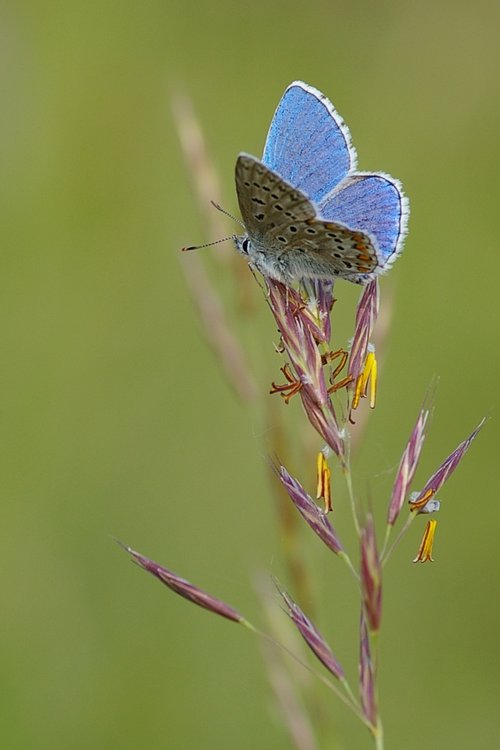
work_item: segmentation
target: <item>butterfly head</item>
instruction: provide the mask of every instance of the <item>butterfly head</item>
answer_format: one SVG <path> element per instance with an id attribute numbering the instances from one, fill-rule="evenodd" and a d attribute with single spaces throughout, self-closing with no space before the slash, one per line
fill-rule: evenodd
<path id="1" fill-rule="evenodd" d="M 232 238 L 237 251 L 243 256 L 247 257 L 249 254 L 251 249 L 250 244 L 250 240 L 247 234 L 243 235 L 234 235 Z"/>

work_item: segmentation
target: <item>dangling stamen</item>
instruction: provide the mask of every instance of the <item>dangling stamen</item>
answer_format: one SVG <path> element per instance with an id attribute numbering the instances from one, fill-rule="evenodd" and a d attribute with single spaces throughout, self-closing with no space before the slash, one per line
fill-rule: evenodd
<path id="1" fill-rule="evenodd" d="M 317 456 L 317 488 L 316 499 L 318 500 L 322 498 L 324 499 L 324 514 L 328 513 L 332 511 L 331 490 L 330 484 L 331 478 L 331 471 L 326 460 L 325 454 L 321 450 Z"/>
<path id="2" fill-rule="evenodd" d="M 272 386 L 269 394 L 280 393 L 286 404 L 288 404 L 291 398 L 302 389 L 303 385 L 301 381 L 296 379 L 291 372 L 289 365 L 287 363 L 280 369 L 288 382 L 289 383 L 282 385 L 278 385 L 272 381 Z"/>

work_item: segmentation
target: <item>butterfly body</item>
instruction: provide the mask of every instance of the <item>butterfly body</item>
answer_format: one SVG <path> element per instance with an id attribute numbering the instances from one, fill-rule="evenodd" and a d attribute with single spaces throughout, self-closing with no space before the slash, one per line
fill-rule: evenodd
<path id="1" fill-rule="evenodd" d="M 406 229 L 408 206 L 398 181 L 383 173 L 362 173 L 355 170 L 356 156 L 347 128 L 330 103 L 318 90 L 296 81 L 285 92 L 271 123 L 262 161 L 247 154 L 239 154 L 236 164 L 235 175 L 237 195 L 246 234 L 235 238 L 236 249 L 263 274 L 288 284 L 301 279 L 332 279 L 339 277 L 357 283 L 365 283 L 388 268 L 401 251 Z"/>

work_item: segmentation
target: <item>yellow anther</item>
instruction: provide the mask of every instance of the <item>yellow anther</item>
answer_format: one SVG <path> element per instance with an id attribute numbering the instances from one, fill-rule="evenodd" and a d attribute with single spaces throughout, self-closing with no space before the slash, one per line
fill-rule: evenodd
<path id="1" fill-rule="evenodd" d="M 324 455 L 322 451 L 320 451 L 317 456 L 317 492 L 316 497 L 318 500 L 322 498 L 324 499 L 325 514 L 332 510 L 331 493 L 331 471 Z"/>
<path id="2" fill-rule="evenodd" d="M 432 557 L 432 552 L 435 533 L 437 522 L 436 520 L 429 520 L 427 523 L 424 533 L 417 555 L 413 561 L 414 563 L 419 562 L 434 561 Z"/>
<path id="3" fill-rule="evenodd" d="M 352 402 L 352 410 L 358 407 L 360 399 L 366 397 L 369 389 L 370 398 L 369 399 L 371 408 L 375 408 L 376 400 L 377 376 L 377 363 L 374 350 L 370 350 L 367 354 L 363 370 L 357 379 Z"/>

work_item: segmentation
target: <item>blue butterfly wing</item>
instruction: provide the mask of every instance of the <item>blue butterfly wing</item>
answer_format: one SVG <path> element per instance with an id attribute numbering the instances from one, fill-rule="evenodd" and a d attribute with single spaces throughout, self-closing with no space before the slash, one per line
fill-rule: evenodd
<path id="1" fill-rule="evenodd" d="M 287 88 L 275 112 L 266 141 L 262 162 L 291 184 L 306 194 L 313 202 L 318 203 L 340 183 L 356 165 L 356 153 L 352 145 L 349 130 L 327 98 L 316 89 L 301 82 L 294 82 Z"/>
<path id="2" fill-rule="evenodd" d="M 403 242 L 406 235 L 409 212 L 408 202 L 398 181 L 388 175 L 375 173 L 371 174 L 355 173 L 346 178 L 338 187 L 319 204 L 319 211 L 322 218 L 344 224 L 350 229 L 362 231 L 374 239 L 385 267 L 391 265 L 402 249 Z"/>

